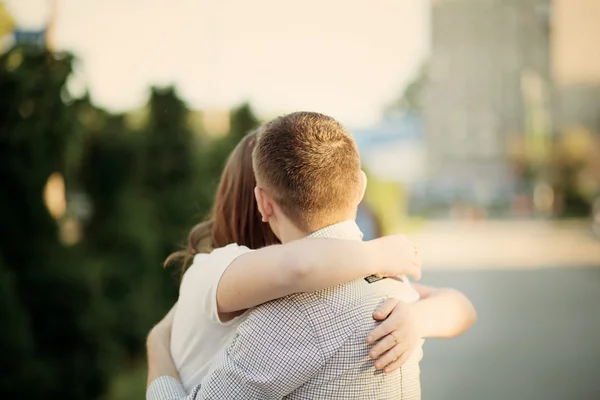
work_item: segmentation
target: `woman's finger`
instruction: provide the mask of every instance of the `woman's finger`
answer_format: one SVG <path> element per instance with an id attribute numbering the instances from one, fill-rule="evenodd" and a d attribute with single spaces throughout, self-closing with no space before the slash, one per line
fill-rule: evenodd
<path id="1" fill-rule="evenodd" d="M 399 302 L 400 300 L 396 298 L 388 298 L 377 308 L 373 314 L 373 318 L 377 320 L 383 320 L 387 318 Z"/>
<path id="2" fill-rule="evenodd" d="M 376 361 L 375 366 L 376 369 L 384 369 L 388 365 L 399 359 L 403 354 L 406 350 L 403 344 L 398 344 L 384 354 Z"/>
<path id="3" fill-rule="evenodd" d="M 385 367 L 384 370 L 385 374 L 390 373 L 403 366 L 410 357 L 414 350 L 414 348 L 407 348 L 398 359 L 392 362 Z"/>
<path id="4" fill-rule="evenodd" d="M 396 331 L 389 334 L 382 339 L 376 344 L 373 347 L 370 351 L 369 354 L 372 359 L 377 359 L 381 355 L 396 346 L 398 342 L 396 338 L 399 337 L 399 333 Z"/>
<path id="5" fill-rule="evenodd" d="M 422 270 L 420 262 L 413 262 L 409 271 L 408 275 L 413 277 L 417 281 L 421 279 L 422 274 Z"/>
<path id="6" fill-rule="evenodd" d="M 367 335 L 367 343 L 372 344 L 386 335 L 393 331 L 396 327 L 394 323 L 391 319 L 387 319 L 382 322 L 374 329 Z"/>

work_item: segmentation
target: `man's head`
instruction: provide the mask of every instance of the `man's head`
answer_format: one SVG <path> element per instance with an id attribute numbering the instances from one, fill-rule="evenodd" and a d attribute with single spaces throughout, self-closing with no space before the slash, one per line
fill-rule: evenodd
<path id="1" fill-rule="evenodd" d="M 355 217 L 357 205 L 363 197 L 366 180 L 360 168 L 360 160 L 356 145 L 350 134 L 333 118 L 313 112 L 297 112 L 276 119 L 266 124 L 260 135 L 253 153 L 253 166 L 257 181 L 256 198 L 264 221 L 269 221 L 276 234 L 279 229 L 278 225 L 286 219 L 302 232 L 309 233 L 332 224 Z"/>

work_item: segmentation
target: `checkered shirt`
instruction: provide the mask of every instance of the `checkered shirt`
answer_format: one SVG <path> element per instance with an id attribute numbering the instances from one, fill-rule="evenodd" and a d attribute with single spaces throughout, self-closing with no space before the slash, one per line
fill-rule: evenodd
<path id="1" fill-rule="evenodd" d="M 419 361 L 422 357 L 422 343 L 403 367 L 388 375 L 374 369 L 374 361 L 367 356 L 371 346 L 366 344 L 366 336 L 377 324 L 372 318 L 372 311 L 388 296 L 398 297 L 405 301 L 417 301 L 418 295 L 409 284 L 387 279 L 370 283 L 365 278 L 316 292 L 296 294 L 269 302 L 253 309 L 238 328 L 231 344 L 214 358 L 209 374 L 187 395 L 178 381 L 170 377 L 161 377 L 153 381 L 147 391 L 147 400 L 203 399 L 382 399 L 417 400 L 421 398 Z M 352 220 L 321 229 L 309 236 L 356 240 L 363 238 L 361 232 Z"/>

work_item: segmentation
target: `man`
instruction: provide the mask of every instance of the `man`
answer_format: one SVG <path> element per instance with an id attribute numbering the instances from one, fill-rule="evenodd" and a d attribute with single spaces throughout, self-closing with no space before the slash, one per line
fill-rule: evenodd
<path id="1" fill-rule="evenodd" d="M 365 338 L 376 326 L 372 313 L 384 297 L 394 297 L 408 303 L 418 300 L 419 296 L 406 280 L 366 278 L 316 292 L 295 294 L 261 305 L 250 311 L 245 320 L 238 328 L 235 339 L 214 361 L 208 374 L 189 396 L 194 399 L 316 399 L 420 399 L 419 362 L 422 356 L 420 344 L 401 368 L 389 374 L 375 370 Z M 254 151 L 253 161 L 257 184 L 255 193 L 260 213 L 283 243 L 309 236 L 361 240 L 362 235 L 355 223 L 357 208 L 364 194 L 366 179 L 360 168 L 359 154 L 352 137 L 332 118 L 316 113 L 300 112 L 278 118 L 265 126 Z M 149 378 L 148 399 L 173 399 L 186 397 L 178 381 L 164 376 L 151 382 L 156 375 L 177 376 L 166 346 L 155 345 L 148 340 Z"/>

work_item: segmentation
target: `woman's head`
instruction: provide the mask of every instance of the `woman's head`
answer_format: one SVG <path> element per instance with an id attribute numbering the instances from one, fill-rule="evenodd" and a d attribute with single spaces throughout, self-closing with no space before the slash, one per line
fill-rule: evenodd
<path id="1" fill-rule="evenodd" d="M 166 259 L 165 265 L 169 264 L 176 259 L 184 261 L 182 272 L 186 269 L 192 256 L 198 253 L 206 252 L 234 243 L 256 249 L 280 242 L 271 230 L 268 224 L 263 223 L 259 213 L 254 195 L 254 190 L 256 183 L 252 166 L 252 153 L 259 130 L 250 133 L 241 140 L 229 156 L 221 176 L 209 220 L 198 224 L 189 232 L 187 249 L 173 254 Z"/>
<path id="2" fill-rule="evenodd" d="M 216 195 L 211 216 L 213 222 L 212 231 L 212 247 L 217 248 L 234 243 L 256 249 L 280 242 L 271 230 L 268 224 L 262 222 L 261 216 L 258 210 L 254 194 L 256 183 L 252 165 L 252 152 L 255 144 L 258 131 L 254 131 L 244 137 L 231 153 L 224 168 Z"/>

